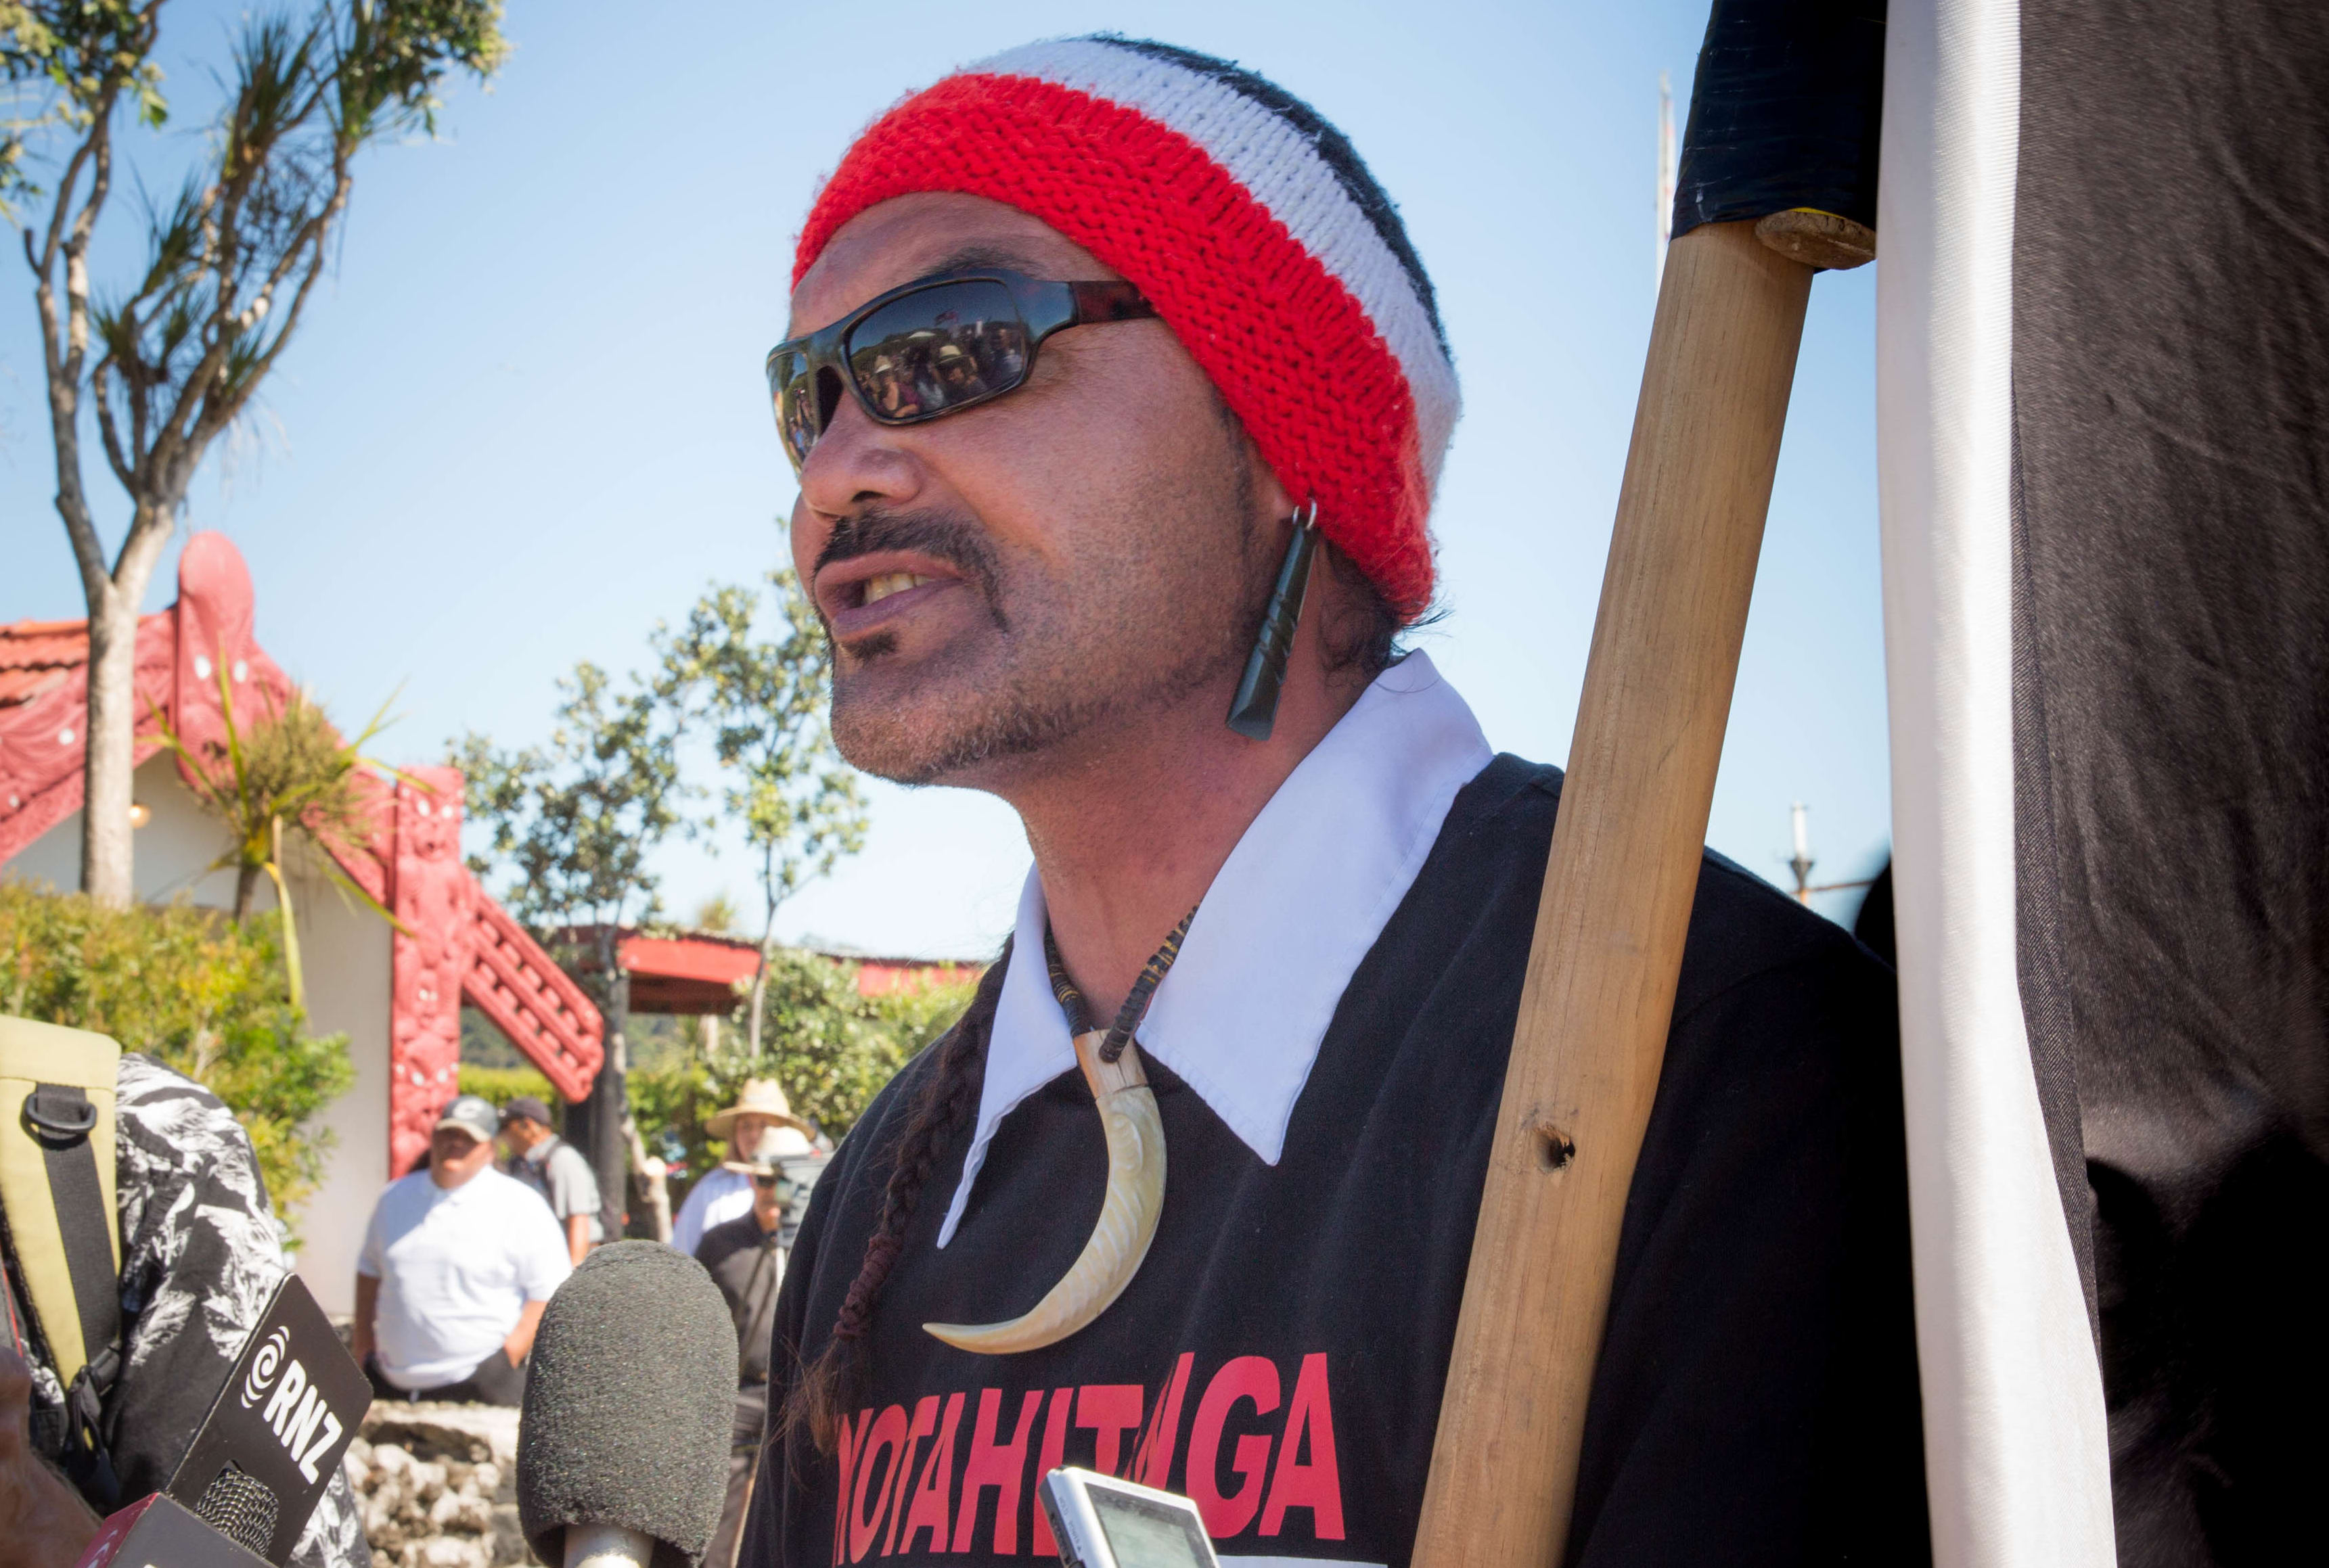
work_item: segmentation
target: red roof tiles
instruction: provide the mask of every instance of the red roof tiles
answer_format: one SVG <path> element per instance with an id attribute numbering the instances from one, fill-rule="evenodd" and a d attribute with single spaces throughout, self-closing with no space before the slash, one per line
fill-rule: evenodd
<path id="1" fill-rule="evenodd" d="M 76 619 L 48 621 L 25 620 L 0 627 L 0 709 L 21 706 L 52 690 L 88 662 L 87 621 Z M 167 611 L 141 618 L 140 630 L 166 617 Z"/>

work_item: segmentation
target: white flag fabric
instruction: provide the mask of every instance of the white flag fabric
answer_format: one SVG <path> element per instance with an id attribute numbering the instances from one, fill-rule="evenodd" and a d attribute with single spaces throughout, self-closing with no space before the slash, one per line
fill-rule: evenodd
<path id="1" fill-rule="evenodd" d="M 1895 0 L 1890 8 L 1878 221 L 1878 421 L 1895 846 L 1894 875 L 1919 1354 L 1935 1562 L 1942 1568 L 2108 1568 L 2115 1561 L 2109 1456 L 2101 1371 L 2024 1026 L 2017 966 L 2013 603 L 2014 221 L 2021 82 L 2020 8 L 2014 0 Z"/>

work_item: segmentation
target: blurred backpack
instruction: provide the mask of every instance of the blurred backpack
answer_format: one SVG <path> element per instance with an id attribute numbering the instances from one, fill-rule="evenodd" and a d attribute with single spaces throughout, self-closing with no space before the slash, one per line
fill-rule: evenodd
<path id="1" fill-rule="evenodd" d="M 117 1225 L 115 1098 L 120 1047 L 104 1035 L 0 1015 L 0 1304 L 13 1347 L 31 1364 L 51 1367 L 65 1390 L 61 1408 L 34 1403 L 31 1435 L 35 1449 L 56 1462 L 93 1503 L 110 1509 L 120 1489 L 111 1457 L 112 1415 L 108 1401 L 121 1371 L 120 1245 Z"/>

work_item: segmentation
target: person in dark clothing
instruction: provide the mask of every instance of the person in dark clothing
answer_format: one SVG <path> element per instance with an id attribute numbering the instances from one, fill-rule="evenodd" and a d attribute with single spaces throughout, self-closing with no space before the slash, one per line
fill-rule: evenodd
<path id="1" fill-rule="evenodd" d="M 851 1412 L 839 1474 L 780 1515 L 785 1535 L 768 1562 L 829 1561 L 840 1481 L 856 1504 L 843 1558 L 912 1512 L 883 1479 L 900 1463 L 957 1471 L 948 1536 L 999 1556 L 1042 1535 L 1031 1488 L 1053 1464 L 1094 1464 L 1198 1498 L 1223 1553 L 1301 1548 L 1356 1562 L 1402 1562 L 1416 1524 L 1559 789 L 1558 771 L 1500 756 L 1462 791 L 1420 876 L 1345 990 L 1274 1167 L 1243 1146 L 1194 1091 L 1153 1062 L 1174 1179 L 1149 1258 L 1111 1310 L 1070 1342 L 995 1366 L 919 1333 L 923 1321 L 1005 1317 L 1065 1269 L 1089 1228 L 1105 1151 L 1080 1083 L 1049 1083 L 999 1125 L 957 1237 L 938 1252 L 939 1203 L 919 1205 L 902 1243 L 882 1300 L 873 1383 Z M 1712 855 L 1702 871 L 1664 1078 L 1627 1208 L 1608 1330 L 1592 1397 L 1570 1563 L 1920 1561 L 1924 1529 L 1891 983 L 1850 936 Z M 888 1088 L 838 1155 L 802 1233 L 776 1339 L 812 1363 L 831 1341 L 886 1196 L 886 1160 L 952 1053 L 976 1053 L 991 1029 L 1013 950 L 959 1026 Z M 926 1179 L 929 1195 L 952 1191 L 967 1150 L 956 1139 Z"/>
<path id="2" fill-rule="evenodd" d="M 1403 1564 L 1411 1554 L 1561 778 L 1490 747 L 1462 696 L 1397 634 L 1430 603 L 1430 493 L 1455 416 L 1455 379 L 1423 269 L 1390 203 L 1344 138 L 1284 90 L 1218 60 L 1102 35 L 1014 50 L 900 103 L 846 154 L 802 230 L 789 340 L 768 356 L 782 440 L 801 477 L 789 539 L 834 647 L 833 733 L 851 761 L 884 777 L 987 789 L 1019 811 L 1034 856 L 1012 939 L 962 1019 L 876 1097 L 818 1183 L 774 1313 L 768 1438 L 740 1561 L 756 1565 L 1001 1560 L 1057 1552 L 1033 1493 L 1050 1468 L 1077 1463 L 1190 1496 L 1224 1558 Z M 1889 970 L 1843 932 L 1711 855 L 1702 870 L 1661 1086 L 1627 1208 L 1608 1333 L 1588 1409 L 1570 1564 L 1911 1563 L 1926 1555 L 1894 1000 Z M 994 352 L 966 324 L 1018 319 L 973 401 L 887 414 L 875 341 Z"/>
<path id="3" fill-rule="evenodd" d="M 693 1254 L 705 1266 L 729 1305 L 739 1336 L 739 1386 L 732 1433 L 729 1482 L 719 1525 L 705 1553 L 702 1568 L 732 1568 L 765 1430 L 772 1316 L 784 1271 L 787 1216 L 795 1203 L 795 1187 L 774 1157 L 726 1163 L 723 1168 L 747 1175 L 752 1183 L 753 1207 L 749 1213 L 710 1228 Z"/>

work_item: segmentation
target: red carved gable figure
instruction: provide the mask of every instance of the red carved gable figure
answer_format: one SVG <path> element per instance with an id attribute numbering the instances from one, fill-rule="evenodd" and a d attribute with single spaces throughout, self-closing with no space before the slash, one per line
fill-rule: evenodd
<path id="1" fill-rule="evenodd" d="M 348 878 L 395 913 L 404 930 L 391 933 L 390 1175 L 406 1169 L 426 1146 L 438 1110 L 457 1093 L 459 1009 L 465 998 L 499 1026 L 570 1101 L 586 1094 L 602 1060 L 599 1014 L 582 991 L 476 883 L 459 858 L 462 775 L 451 767 L 403 769 L 410 784 L 371 780 L 372 822 L 360 844 L 325 840 L 324 848 Z M 192 534 L 179 558 L 177 603 L 138 622 L 136 681 L 141 702 L 160 712 L 191 747 L 225 740 L 222 674 L 240 728 L 282 706 L 294 690 L 288 677 L 256 643 L 254 595 L 247 566 L 230 540 L 215 531 Z M 5 864 L 78 811 L 82 803 L 88 638 L 85 620 L 0 625 L 0 864 Z M 142 764 L 162 746 L 151 718 L 140 723 L 136 759 Z"/>

